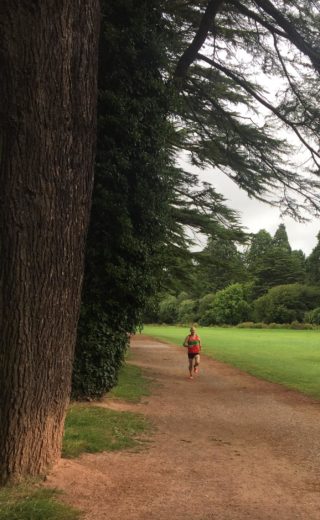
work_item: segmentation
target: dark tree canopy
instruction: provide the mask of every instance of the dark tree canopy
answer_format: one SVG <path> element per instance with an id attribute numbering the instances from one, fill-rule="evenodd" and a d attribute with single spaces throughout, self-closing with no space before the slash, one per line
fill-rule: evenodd
<path id="1" fill-rule="evenodd" d="M 317 244 L 308 257 L 306 263 L 307 279 L 309 283 L 314 284 L 318 286 L 320 285 L 320 232 L 317 236 L 318 241 Z"/>
<path id="2" fill-rule="evenodd" d="M 161 268 L 161 250 L 166 234 L 166 223 L 169 178 L 162 172 L 168 167 L 169 159 L 165 142 L 170 128 L 166 119 L 168 108 L 168 95 L 160 72 L 164 55 L 161 33 L 162 23 L 157 0 L 115 0 L 102 3 L 103 13 L 99 60 L 98 134 L 94 192 L 87 246 L 84 286 L 73 377 L 73 396 L 99 396 L 114 385 L 128 342 L 128 333 L 132 333 L 141 322 L 141 314 L 150 298 L 159 286 L 158 279 Z"/>
<path id="3" fill-rule="evenodd" d="M 275 233 L 273 239 L 273 246 L 288 252 L 291 252 L 291 247 L 289 243 L 288 237 L 285 226 L 283 223 L 281 223 Z"/>
<path id="4" fill-rule="evenodd" d="M 319 214 L 319 107 L 319 51 L 318 46 L 319 14 L 316 4 L 300 0 L 289 2 L 278 0 L 273 3 L 266 0 L 250 1 L 243 4 L 237 0 L 223 1 L 218 0 L 190 2 L 173 1 L 163 1 L 169 27 L 174 33 L 176 52 L 172 54 L 171 70 L 180 94 L 181 103 L 177 113 L 177 125 L 182 128 L 180 146 L 189 151 L 192 161 L 199 166 L 219 169 L 233 180 L 252 197 L 280 205 L 282 212 L 301 218 L 301 211 L 307 209 L 315 214 Z M 278 82 L 278 92 L 268 92 L 266 85 Z"/>

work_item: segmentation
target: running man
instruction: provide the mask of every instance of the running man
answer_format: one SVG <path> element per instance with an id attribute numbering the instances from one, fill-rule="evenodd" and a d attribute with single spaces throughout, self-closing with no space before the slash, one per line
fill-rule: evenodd
<path id="1" fill-rule="evenodd" d="M 196 333 L 196 329 L 192 326 L 190 329 L 190 334 L 185 339 L 183 345 L 184 347 L 188 348 L 189 370 L 190 375 L 189 378 L 193 380 L 193 373 L 198 375 L 200 361 L 200 357 L 201 343 L 200 337 Z"/>

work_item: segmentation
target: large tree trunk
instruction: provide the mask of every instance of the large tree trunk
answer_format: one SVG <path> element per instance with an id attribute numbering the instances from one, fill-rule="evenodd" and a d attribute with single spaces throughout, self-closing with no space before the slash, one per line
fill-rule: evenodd
<path id="1" fill-rule="evenodd" d="M 68 403 L 83 270 L 84 245 L 90 208 L 94 159 L 97 53 L 99 21 L 99 0 L 1 0 L 0 13 L 0 262 L 0 479 L 2 483 L 29 475 L 41 475 L 60 455 L 65 410 Z"/>

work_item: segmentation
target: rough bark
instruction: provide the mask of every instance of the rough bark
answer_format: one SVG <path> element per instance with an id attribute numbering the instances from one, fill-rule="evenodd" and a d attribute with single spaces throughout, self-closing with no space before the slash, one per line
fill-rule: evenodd
<path id="1" fill-rule="evenodd" d="M 97 46 L 99 23 L 99 0 L 2 0 L 0 7 L 0 217 L 0 478 L 2 483 L 29 475 L 41 475 L 60 455 L 65 410 L 68 403 L 83 270 L 84 245 L 89 215 L 92 186 L 96 116 L 95 109 L 96 95 Z"/>

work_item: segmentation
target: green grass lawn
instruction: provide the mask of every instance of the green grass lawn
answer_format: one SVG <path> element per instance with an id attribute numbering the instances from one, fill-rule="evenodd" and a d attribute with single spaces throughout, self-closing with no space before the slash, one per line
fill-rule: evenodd
<path id="1" fill-rule="evenodd" d="M 89 406 L 84 403 L 74 403 L 69 408 L 65 423 L 65 429 L 62 453 L 63 457 L 70 458 L 78 457 L 82 453 L 94 453 L 104 451 L 112 451 L 131 448 L 141 445 L 141 435 L 150 429 L 148 421 L 140 414 L 129 412 L 120 412 L 97 406 Z M 113 398 L 134 402 L 139 402 L 142 396 L 149 395 L 149 389 L 150 381 L 143 376 L 140 368 L 130 364 L 124 364 L 120 372 L 117 386 L 106 395 Z"/>
<path id="2" fill-rule="evenodd" d="M 104 451 L 112 451 L 131 448 L 138 446 L 141 442 L 140 437 L 148 428 L 148 421 L 140 414 L 128 412 L 120 412 L 111 410 L 96 406 L 89 406 L 82 404 L 72 404 L 69 409 L 66 420 L 62 454 L 64 458 L 73 458 L 77 457 L 82 453 L 94 453 Z"/>
<path id="3" fill-rule="evenodd" d="M 139 402 L 142 397 L 150 395 L 150 387 L 151 381 L 143 376 L 140 368 L 136 366 L 126 363 L 121 369 L 119 374 L 119 378 L 117 386 L 110 391 L 107 395 L 112 398 L 119 399 L 131 402 Z"/>
<path id="4" fill-rule="evenodd" d="M 235 366 L 255 376 L 274 382 L 280 383 L 289 388 L 293 388 L 320 399 L 320 330 L 308 330 L 246 329 L 210 327 L 199 327 L 197 331 L 202 341 L 203 353 L 222 361 Z M 148 326 L 144 327 L 143 333 L 180 346 L 188 332 L 188 328 L 169 326 Z"/>
<path id="5" fill-rule="evenodd" d="M 80 518 L 81 513 L 73 508 L 58 501 L 59 494 L 58 490 L 37 488 L 31 483 L 25 483 L 18 486 L 9 486 L 0 489 L 0 520 L 76 520 Z"/>

